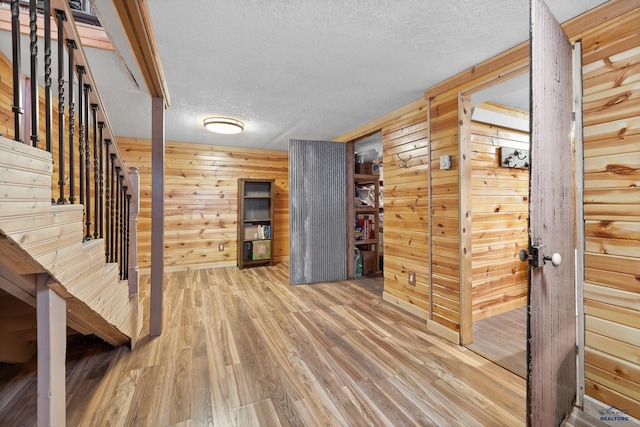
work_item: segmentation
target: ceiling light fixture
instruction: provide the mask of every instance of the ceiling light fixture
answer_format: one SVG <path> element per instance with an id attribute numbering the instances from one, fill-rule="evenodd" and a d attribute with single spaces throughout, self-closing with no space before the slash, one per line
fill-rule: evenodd
<path id="1" fill-rule="evenodd" d="M 244 124 L 240 121 L 234 119 L 222 117 L 211 117 L 204 119 L 204 127 L 209 131 L 221 134 L 234 134 L 241 133 L 244 129 Z"/>

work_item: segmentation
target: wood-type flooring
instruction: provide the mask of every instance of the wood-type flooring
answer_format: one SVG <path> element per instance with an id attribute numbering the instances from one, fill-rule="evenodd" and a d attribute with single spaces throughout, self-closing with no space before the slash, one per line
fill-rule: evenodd
<path id="1" fill-rule="evenodd" d="M 166 273 L 164 329 L 160 338 L 142 337 L 134 351 L 89 343 L 82 357 L 72 357 L 74 343 L 70 341 L 67 368 L 67 425 L 72 426 L 513 426 L 525 425 L 525 380 L 473 352 L 450 343 L 428 332 L 423 321 L 382 300 L 377 294 L 351 282 L 288 286 L 288 263 L 241 270 L 234 267 Z M 0 426 L 35 425 L 35 364 L 0 368 Z M 148 308 L 148 277 L 143 277 L 141 288 L 144 306 Z"/>
<path id="2" fill-rule="evenodd" d="M 527 372 L 526 351 L 527 329 L 527 310 L 526 306 L 497 315 L 477 321 L 473 323 L 473 343 L 466 346 L 468 348 L 516 374 L 522 378 L 526 378 Z"/>

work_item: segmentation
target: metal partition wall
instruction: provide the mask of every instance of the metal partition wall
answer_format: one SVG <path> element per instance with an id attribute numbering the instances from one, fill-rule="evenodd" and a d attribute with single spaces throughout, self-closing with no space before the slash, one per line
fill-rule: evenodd
<path id="1" fill-rule="evenodd" d="M 289 174 L 290 268 L 290 284 L 300 284 L 333 281 L 346 279 L 346 159 L 347 148 L 346 144 L 323 141 L 290 140 L 289 149 Z"/>

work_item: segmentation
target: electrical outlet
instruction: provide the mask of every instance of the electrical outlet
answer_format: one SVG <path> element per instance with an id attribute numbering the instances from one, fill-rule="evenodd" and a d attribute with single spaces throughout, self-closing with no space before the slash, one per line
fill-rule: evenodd
<path id="1" fill-rule="evenodd" d="M 415 286 L 416 282 L 416 276 L 415 272 L 409 271 L 408 274 L 408 280 L 410 285 Z"/>
<path id="2" fill-rule="evenodd" d="M 224 243 L 220 243 L 219 246 L 219 251 L 224 251 Z"/>

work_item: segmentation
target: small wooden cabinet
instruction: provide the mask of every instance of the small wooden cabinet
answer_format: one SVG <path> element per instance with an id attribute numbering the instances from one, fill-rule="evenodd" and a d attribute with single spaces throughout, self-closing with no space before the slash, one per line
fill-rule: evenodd
<path id="1" fill-rule="evenodd" d="M 273 259 L 274 249 L 273 242 L 274 180 L 251 179 L 239 178 L 238 183 L 238 216 L 237 225 L 238 233 L 237 237 L 238 245 L 237 265 L 240 269 L 260 265 L 273 265 Z"/>

